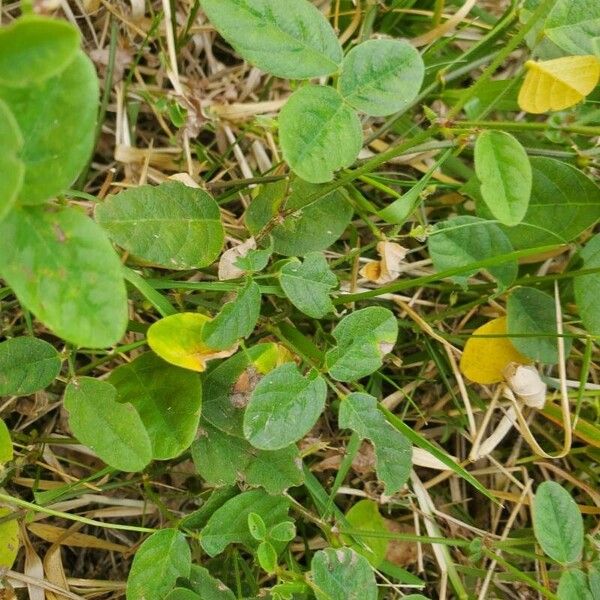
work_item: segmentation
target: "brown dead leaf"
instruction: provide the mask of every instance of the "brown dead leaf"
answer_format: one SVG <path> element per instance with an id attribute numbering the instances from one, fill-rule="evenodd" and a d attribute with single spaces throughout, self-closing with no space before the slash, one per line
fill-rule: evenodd
<path id="1" fill-rule="evenodd" d="M 251 364 L 240 376 L 234 385 L 229 399 L 232 405 L 236 408 L 242 409 L 246 407 L 249 401 L 251 395 L 257 385 L 263 377 Z"/>
<path id="2" fill-rule="evenodd" d="M 416 543 L 399 540 L 395 540 L 390 541 L 386 555 L 386 560 L 401 567 L 405 567 L 416 563 L 418 555 Z M 405 524 L 401 524 L 389 519 L 384 519 L 386 526 L 390 532 L 401 533 L 415 534 L 414 528 Z"/>
<path id="3" fill-rule="evenodd" d="M 49 542 L 72 547 L 90 548 L 125 553 L 131 549 L 124 545 L 111 542 L 89 535 L 76 532 L 71 532 L 65 529 L 59 527 L 41 523 L 30 523 L 27 528 L 35 535 Z"/>
<path id="4" fill-rule="evenodd" d="M 245 271 L 236 266 L 235 263 L 237 259 L 246 256 L 250 250 L 256 249 L 256 242 L 254 238 L 250 238 L 242 243 L 225 251 L 222 255 L 218 267 L 218 277 L 220 281 L 241 278 L 245 273 Z"/>
<path id="5" fill-rule="evenodd" d="M 376 284 L 381 285 L 392 282 L 400 276 L 400 265 L 403 263 L 408 251 L 407 249 L 396 243 L 386 241 L 377 243 L 377 250 L 381 258 L 379 261 L 374 261 L 367 264 L 360 272 L 361 276 Z"/>

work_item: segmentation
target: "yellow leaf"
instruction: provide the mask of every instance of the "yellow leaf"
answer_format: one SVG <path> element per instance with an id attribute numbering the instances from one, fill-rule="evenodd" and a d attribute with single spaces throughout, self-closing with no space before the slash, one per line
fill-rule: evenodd
<path id="1" fill-rule="evenodd" d="M 177 366 L 199 372 L 203 372 L 206 368 L 206 363 L 211 360 L 231 356 L 237 349 L 237 344 L 226 350 L 218 351 L 205 344 L 202 338 L 202 332 L 205 325 L 211 320 L 208 316 L 197 313 L 182 313 L 166 317 L 154 323 L 149 329 L 147 335 L 149 347 L 164 360 Z"/>
<path id="2" fill-rule="evenodd" d="M 529 364 L 531 361 L 517 351 L 508 337 L 480 337 L 484 336 L 506 336 L 506 317 L 500 317 L 488 322 L 474 331 L 471 338 L 466 343 L 460 363 L 460 369 L 467 378 L 474 382 L 482 384 L 492 384 L 503 380 L 503 371 L 510 363 Z"/>
<path id="3" fill-rule="evenodd" d="M 569 56 L 551 60 L 538 62 L 528 61 L 525 66 L 528 70 L 519 94 L 518 101 L 520 108 L 526 112 L 538 114 L 550 111 L 556 111 L 565 109 L 576 104 L 593 91 L 597 84 L 600 77 L 600 60 L 591 54 L 587 56 Z"/>

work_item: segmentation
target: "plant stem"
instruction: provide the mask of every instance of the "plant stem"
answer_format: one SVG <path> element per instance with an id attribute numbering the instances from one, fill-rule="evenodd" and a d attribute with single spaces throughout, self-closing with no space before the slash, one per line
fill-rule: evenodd
<path id="1" fill-rule="evenodd" d="M 499 67 L 504 64 L 507 58 L 521 43 L 529 32 L 541 17 L 548 14 L 557 0 L 543 0 L 528 20 L 507 44 L 503 49 L 499 51 L 495 58 L 483 72 L 474 85 L 469 88 L 452 108 L 448 114 L 448 121 L 454 119 L 462 109 L 472 98 L 476 96 L 481 88 L 490 80 L 492 76 Z"/>

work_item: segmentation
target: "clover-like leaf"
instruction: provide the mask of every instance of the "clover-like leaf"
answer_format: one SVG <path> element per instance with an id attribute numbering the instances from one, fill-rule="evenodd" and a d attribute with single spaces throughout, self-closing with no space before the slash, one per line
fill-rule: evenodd
<path id="1" fill-rule="evenodd" d="M 408 479 L 412 464 L 412 446 L 409 440 L 387 422 L 384 415 L 378 410 L 376 399 L 368 394 L 358 393 L 352 393 L 340 405 L 338 420 L 340 427 L 350 429 L 356 432 L 361 439 L 367 439 L 371 441 L 374 447 L 377 461 L 376 468 L 378 478 L 385 484 L 385 494 L 391 495 L 399 491 Z"/>
<path id="2" fill-rule="evenodd" d="M 280 77 L 292 79 L 306 79 L 327 75 L 337 71 L 342 58 L 342 49 L 332 28 L 321 12 L 308 0 L 298 0 L 283 3 L 279 0 L 201 0 L 200 4 L 210 20 L 221 34 L 241 56 L 264 71 Z"/>
<path id="3" fill-rule="evenodd" d="M 333 378 L 339 381 L 355 381 L 376 371 L 383 363 L 383 357 L 391 351 L 396 343 L 398 332 L 398 325 L 394 314 L 388 309 L 380 307 L 369 307 L 354 312 L 343 318 L 335 328 L 332 333 L 338 345 L 326 353 L 326 362 L 329 373 Z"/>
<path id="4" fill-rule="evenodd" d="M 281 270 L 280 279 L 281 286 L 288 299 L 302 312 L 313 318 L 321 318 L 334 310 L 329 294 L 330 290 L 337 286 L 337 278 L 328 265 L 327 261 L 322 253 L 310 253 L 305 256 L 304 262 L 294 259 L 283 266 Z"/>
<path id="5" fill-rule="evenodd" d="M 557 591 L 559 600 L 597 600 L 588 586 L 588 579 L 585 573 L 578 569 L 568 569 L 561 574 Z"/>
<path id="6" fill-rule="evenodd" d="M 195 438 L 200 417 L 202 401 L 202 389 L 199 377 L 196 373 L 170 365 L 149 351 L 139 356 L 129 364 L 122 365 L 113 370 L 108 380 L 117 390 L 119 402 L 132 404 L 140 416 L 151 442 L 153 459 L 164 460 L 176 457 L 188 448 Z"/>
<path id="7" fill-rule="evenodd" d="M 302 375 L 294 363 L 285 363 L 267 374 L 258 384 L 252 394 L 244 415 L 243 426 L 244 436 L 254 447 L 264 450 L 277 450 L 286 447 L 302 438 L 313 427 L 324 408 L 328 388 L 323 378 L 314 372 L 306 376 Z"/>
<path id="8" fill-rule="evenodd" d="M 367 533 L 358 535 L 355 532 L 351 537 L 361 543 L 356 543 L 352 544 L 353 549 L 367 558 L 373 567 L 377 568 L 384 560 L 387 552 L 390 540 L 384 536 L 389 532 L 385 520 L 379 511 L 378 505 L 374 500 L 362 499 L 355 504 L 345 513 L 345 519 L 352 530 L 362 530 L 376 534 L 383 534 L 382 537 L 377 536 L 371 537 Z M 344 536 L 345 541 L 349 546 L 352 541 Z"/>
<path id="9" fill-rule="evenodd" d="M 157 266 L 173 269 L 187 269 L 207 267 L 218 258 L 224 243 L 224 233 L 218 205 L 209 194 L 200 189 L 187 186 L 177 181 L 169 181 L 157 186 L 148 185 L 131 188 L 108 198 L 96 207 L 95 217 L 99 224 L 106 230 L 113 241 L 136 257 Z"/>
<path id="10" fill-rule="evenodd" d="M 358 156 L 363 142 L 361 122 L 353 109 L 345 103 L 343 98 L 335 89 L 325 86 L 307 85 L 295 91 L 279 114 L 279 135 L 283 157 L 297 175 L 306 181 L 313 183 L 324 183 L 332 180 L 335 172 L 340 169 L 352 165 Z"/>
<path id="11" fill-rule="evenodd" d="M 423 61 L 418 51 L 406 40 L 376 39 L 367 41 L 354 47 L 344 58 L 339 84 L 339 91 L 346 101 L 355 108 L 371 116 L 385 116 L 399 111 L 408 106 L 416 97 L 421 87 L 425 71 Z"/>
<path id="12" fill-rule="evenodd" d="M 269 529 L 280 522 L 289 520 L 288 513 L 290 506 L 290 502 L 287 498 L 280 496 L 271 496 L 262 490 L 251 490 L 240 494 L 227 501 L 212 514 L 201 533 L 200 543 L 205 552 L 212 557 L 221 554 L 230 543 L 240 543 L 251 549 L 255 549 L 259 544 L 252 536 L 248 527 L 248 517 L 250 513 L 256 513 L 261 517 Z"/>
<path id="13" fill-rule="evenodd" d="M 510 226 L 520 223 L 526 213 L 531 195 L 532 181 L 532 169 L 526 152 L 518 140 L 508 133 L 501 131 L 488 130 L 479 135 L 475 147 L 475 167 L 477 176 L 481 183 L 481 194 L 490 211 L 501 223 Z"/>
<path id="14" fill-rule="evenodd" d="M 53 346 L 43 340 L 31 337 L 21 336 L 0 343 L 0 396 L 12 395 L 19 396 L 29 395 L 46 387 L 57 377 L 60 371 L 62 362 L 59 354 Z"/>
<path id="15" fill-rule="evenodd" d="M 557 0 L 545 21 L 543 31 L 544 35 L 565 52 L 574 55 L 598 54 L 598 47 L 594 42 L 600 39 L 600 4 L 586 0 Z"/>
<path id="16" fill-rule="evenodd" d="M 139 415 L 131 404 L 117 402 L 117 389 L 108 382 L 87 377 L 83 377 L 70 382 L 65 391 L 64 406 L 69 413 L 69 424 L 73 433 L 78 440 L 89 447 L 105 462 L 116 469 L 127 472 L 141 471 L 152 459 L 152 451 L 150 439 Z"/>
<path id="17" fill-rule="evenodd" d="M 21 303 L 58 335 L 78 346 L 100 348 L 113 345 L 124 335 L 128 320 L 126 291 L 119 259 L 102 229 L 78 210 L 71 208 L 57 208 L 49 211 L 42 207 L 24 207 L 13 210 L 0 224 L 0 274 L 14 291 Z"/>
<path id="18" fill-rule="evenodd" d="M 511 363 L 527 364 L 531 361 L 515 349 L 507 333 L 507 317 L 499 317 L 488 322 L 476 329 L 466 342 L 460 363 L 460 368 L 463 374 L 472 381 L 481 384 L 490 384 L 502 381 L 505 368 Z"/>

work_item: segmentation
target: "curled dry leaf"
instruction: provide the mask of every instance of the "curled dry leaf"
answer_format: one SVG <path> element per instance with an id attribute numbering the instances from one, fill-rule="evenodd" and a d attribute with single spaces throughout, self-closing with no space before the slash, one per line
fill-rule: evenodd
<path id="1" fill-rule="evenodd" d="M 245 275 L 245 271 L 241 269 L 235 264 L 238 259 L 244 257 L 252 250 L 257 248 L 256 242 L 254 238 L 249 238 L 248 240 L 236 246 L 229 249 L 222 254 L 218 267 L 218 276 L 221 281 L 226 280 L 237 279 Z"/>
<path id="2" fill-rule="evenodd" d="M 398 278 L 401 272 L 400 267 L 409 251 L 402 246 L 396 243 L 382 241 L 377 244 L 377 250 L 381 258 L 379 261 L 374 261 L 370 262 L 361 269 L 360 274 L 363 277 L 374 283 L 381 285 L 392 282 Z"/>
<path id="3" fill-rule="evenodd" d="M 511 363 L 504 369 L 504 376 L 509 386 L 516 396 L 523 400 L 526 405 L 533 408 L 542 409 L 545 404 L 547 386 L 542 380 L 538 372 L 533 366 L 515 363 Z"/>
<path id="4" fill-rule="evenodd" d="M 200 185 L 187 173 L 183 172 L 181 173 L 177 173 L 172 175 L 167 178 L 170 180 L 177 181 L 189 187 L 194 188 L 200 188 Z"/>

